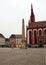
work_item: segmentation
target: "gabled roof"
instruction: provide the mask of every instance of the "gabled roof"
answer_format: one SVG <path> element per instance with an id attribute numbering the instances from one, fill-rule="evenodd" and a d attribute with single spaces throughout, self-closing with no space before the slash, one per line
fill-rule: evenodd
<path id="1" fill-rule="evenodd" d="M 0 38 L 5 38 L 3 34 L 0 33 Z"/>
<path id="2" fill-rule="evenodd" d="M 12 38 L 16 38 L 15 34 L 13 34 L 9 37 Z"/>
<path id="3" fill-rule="evenodd" d="M 16 34 L 16 36 L 15 34 L 16 38 L 22 38 L 22 34 Z"/>

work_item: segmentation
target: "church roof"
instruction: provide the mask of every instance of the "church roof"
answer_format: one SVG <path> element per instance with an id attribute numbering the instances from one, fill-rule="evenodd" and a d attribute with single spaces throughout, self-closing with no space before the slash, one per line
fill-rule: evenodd
<path id="1" fill-rule="evenodd" d="M 0 33 L 0 37 L 3 38 L 5 38 L 3 34 Z"/>
<path id="2" fill-rule="evenodd" d="M 38 22 L 33 22 L 29 24 L 31 25 L 26 27 L 28 28 L 37 28 L 42 27 L 46 27 L 46 21 L 36 21 Z"/>

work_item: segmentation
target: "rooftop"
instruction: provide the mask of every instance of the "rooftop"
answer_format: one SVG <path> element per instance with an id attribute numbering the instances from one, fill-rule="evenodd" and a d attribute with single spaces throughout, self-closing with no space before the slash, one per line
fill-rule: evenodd
<path id="1" fill-rule="evenodd" d="M 5 38 L 3 34 L 0 33 L 0 37 L 3 38 Z"/>
<path id="2" fill-rule="evenodd" d="M 22 34 L 15 34 L 16 38 L 22 38 Z"/>
<path id="3" fill-rule="evenodd" d="M 39 21 L 35 22 L 29 23 L 29 27 L 28 25 L 27 28 L 37 28 L 42 27 L 46 27 L 46 21 Z"/>
<path id="4" fill-rule="evenodd" d="M 16 38 L 15 34 L 13 34 L 9 37 L 12 38 Z"/>

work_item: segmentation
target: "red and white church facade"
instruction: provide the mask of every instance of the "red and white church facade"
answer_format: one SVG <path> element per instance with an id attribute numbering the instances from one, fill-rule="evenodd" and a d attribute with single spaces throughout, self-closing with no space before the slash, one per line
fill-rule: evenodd
<path id="1" fill-rule="evenodd" d="M 28 26 L 26 26 L 26 42 L 27 44 L 36 45 L 42 45 L 46 44 L 46 21 L 35 21 L 35 16 L 33 11 L 33 7 L 31 3 L 31 14 L 30 19 L 28 23 Z"/>

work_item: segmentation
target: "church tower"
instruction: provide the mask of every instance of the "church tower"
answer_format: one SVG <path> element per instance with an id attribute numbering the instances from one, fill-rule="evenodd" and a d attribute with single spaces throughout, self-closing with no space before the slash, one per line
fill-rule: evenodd
<path id="1" fill-rule="evenodd" d="M 34 16 L 33 7 L 31 3 L 31 11 L 30 22 L 32 22 L 30 23 L 35 22 L 35 14 Z"/>

